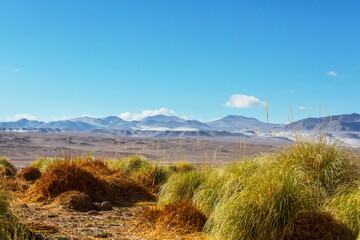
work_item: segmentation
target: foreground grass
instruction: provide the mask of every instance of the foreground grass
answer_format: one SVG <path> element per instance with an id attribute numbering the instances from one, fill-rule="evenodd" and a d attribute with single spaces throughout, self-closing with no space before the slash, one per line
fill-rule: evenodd
<path id="1" fill-rule="evenodd" d="M 209 218 L 203 230 L 214 239 L 295 239 L 299 236 L 304 236 L 299 239 L 356 239 L 360 228 L 360 201 L 359 180 L 360 172 L 358 167 L 359 161 L 357 156 L 335 144 L 330 144 L 323 141 L 300 141 L 276 155 L 265 155 L 217 168 L 172 175 L 160 190 L 159 199 L 159 204 L 170 204 L 186 199 L 191 201 Z M 311 231 L 307 225 L 314 226 L 317 232 L 312 232 L 309 238 L 304 237 Z"/>
<path id="2" fill-rule="evenodd" d="M 293 145 L 276 154 L 266 154 L 251 158 L 246 158 L 228 165 L 217 167 L 196 167 L 186 162 L 164 165 L 152 163 L 138 154 L 128 158 L 103 161 L 96 160 L 91 156 L 85 158 L 42 158 L 31 164 L 39 169 L 46 176 L 58 166 L 69 164 L 79 167 L 107 183 L 109 179 L 106 175 L 129 177 L 136 184 L 147 189 L 157 196 L 157 207 L 145 210 L 141 221 L 148 221 L 154 231 L 159 226 L 164 226 L 166 230 L 171 226 L 205 232 L 210 239 L 285 239 L 359 239 L 360 223 L 360 173 L 358 156 L 336 144 L 330 144 L 321 139 L 317 142 L 299 140 Z M 7 202 L 0 199 L 0 213 L 9 212 Z M 13 230 L 0 230 L 4 232 L 12 232 L 10 236 L 15 236 Z M 120 178 L 111 180 L 119 184 Z M 173 221 L 178 221 L 183 223 L 174 225 Z M 196 227 L 190 227 L 192 223 L 197 223 Z M 80 187 L 74 190 L 81 191 Z M 8 222 L 14 221 L 8 218 Z"/>

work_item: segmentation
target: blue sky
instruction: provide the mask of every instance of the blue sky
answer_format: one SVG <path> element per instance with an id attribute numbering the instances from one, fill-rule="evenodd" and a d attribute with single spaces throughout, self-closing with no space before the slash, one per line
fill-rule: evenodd
<path id="1" fill-rule="evenodd" d="M 207 121 L 231 114 L 253 117 L 266 121 L 266 109 L 264 102 L 268 99 L 270 122 L 286 122 L 290 105 L 296 119 L 308 117 L 310 105 L 312 116 L 318 116 L 326 114 L 336 114 L 360 112 L 360 1 L 209 1 L 188 1 L 182 0 L 164 1 L 119 1 L 115 0 L 97 1 L 83 0 L 71 1 L 61 0 L 47 1 L 0 0 L 0 121 L 15 120 L 21 117 L 46 121 L 88 115 L 101 117 L 113 115 L 129 119 L 135 119 L 159 113 L 169 114 Z"/>

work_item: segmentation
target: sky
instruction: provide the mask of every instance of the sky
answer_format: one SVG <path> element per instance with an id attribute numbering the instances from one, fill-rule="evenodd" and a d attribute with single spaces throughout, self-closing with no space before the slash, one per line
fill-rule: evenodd
<path id="1" fill-rule="evenodd" d="M 333 0 L 264 1 L 255 0 L 233 1 L 141 0 L 131 1 L 109 0 L 38 0 L 34 1 L 14 0 L 0 0 L 0 121 L 14 121 L 21 118 L 49 121 L 67 119 L 88 115 L 96 117 L 119 116 L 127 120 L 136 120 L 156 114 L 174 115 L 206 122 L 232 114 L 256 118 L 266 122 L 266 100 L 268 104 L 270 122 L 279 123 L 287 122 L 291 107 L 294 119 L 360 112 L 360 2 Z"/>

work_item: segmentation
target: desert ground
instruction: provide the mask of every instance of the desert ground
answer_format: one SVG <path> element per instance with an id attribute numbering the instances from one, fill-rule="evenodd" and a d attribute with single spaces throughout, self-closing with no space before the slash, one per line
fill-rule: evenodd
<path id="1" fill-rule="evenodd" d="M 245 155 L 250 156 L 262 152 L 273 151 L 280 146 L 274 147 L 270 141 L 258 145 L 253 139 L 245 139 L 245 148 L 244 145 L 244 139 L 216 139 L 210 140 L 188 139 L 161 139 L 139 138 L 119 138 L 115 136 L 90 134 L 88 133 L 20 133 L 0 132 L 0 156 L 6 156 L 18 168 L 23 168 L 29 165 L 29 163 L 41 157 L 60 157 L 66 155 L 87 155 L 92 152 L 94 157 L 109 158 L 120 158 L 128 156 L 132 154 L 141 154 L 151 161 L 168 162 L 173 162 L 186 160 L 192 163 L 224 163 L 240 159 Z"/>

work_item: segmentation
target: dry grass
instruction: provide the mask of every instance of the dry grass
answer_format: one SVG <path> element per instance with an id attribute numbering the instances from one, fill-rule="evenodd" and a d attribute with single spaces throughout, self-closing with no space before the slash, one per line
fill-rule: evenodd
<path id="1" fill-rule="evenodd" d="M 39 169 L 35 167 L 26 167 L 20 174 L 20 179 L 27 181 L 35 181 L 41 177 L 41 173 Z"/>
<path id="2" fill-rule="evenodd" d="M 95 208 L 89 196 L 84 193 L 77 191 L 69 191 L 61 194 L 53 201 L 53 205 L 60 205 L 68 209 L 70 209 L 78 211 L 89 211 Z"/>
<path id="3" fill-rule="evenodd" d="M 146 208 L 139 216 L 139 226 L 144 224 L 151 228 L 161 229 L 167 231 L 174 231 L 183 233 L 187 234 L 188 233 L 201 232 L 207 220 L 204 214 L 203 214 L 193 205 L 191 201 L 187 200 L 184 200 L 179 202 L 167 205 L 163 207 L 158 206 Z"/>
<path id="4" fill-rule="evenodd" d="M 129 178 L 126 174 L 119 171 L 114 172 L 110 170 L 104 165 L 102 161 L 97 161 L 91 162 L 87 162 L 71 163 L 67 162 L 56 164 L 43 174 L 41 178 L 30 188 L 28 193 L 30 201 L 44 201 L 51 200 L 63 193 L 70 191 L 78 191 L 86 194 L 90 197 L 92 201 L 97 200 L 105 200 L 113 202 L 120 201 L 135 201 L 147 199 L 153 199 L 152 195 L 143 187 L 139 185 L 133 180 Z"/>

